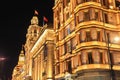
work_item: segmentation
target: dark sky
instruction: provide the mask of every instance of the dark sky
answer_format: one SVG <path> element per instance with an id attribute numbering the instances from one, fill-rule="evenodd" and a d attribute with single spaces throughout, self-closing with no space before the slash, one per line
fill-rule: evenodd
<path id="1" fill-rule="evenodd" d="M 26 33 L 29 25 L 30 25 L 30 21 L 34 14 L 34 10 L 37 10 L 39 14 L 39 16 L 38 14 L 40 24 L 41 26 L 43 19 L 42 21 L 43 16 L 46 16 L 48 19 L 50 24 L 51 22 L 52 24 L 53 20 L 52 8 L 54 4 L 54 0 L 7 0 L 9 1 L 4 0 L 4 1 L 0 3 L 0 57 L 4 57 L 7 59 L 4 61 L 0 61 L 0 70 L 3 69 L 0 72 L 0 78 L 4 76 L 6 78 L 5 80 L 7 80 L 8 77 L 10 77 L 13 69 L 15 65 L 16 65 L 18 60 L 18 56 L 21 50 L 22 46 L 22 44 L 25 44 L 26 37 Z M 2 66 L 4 67 L 1 67 Z"/>

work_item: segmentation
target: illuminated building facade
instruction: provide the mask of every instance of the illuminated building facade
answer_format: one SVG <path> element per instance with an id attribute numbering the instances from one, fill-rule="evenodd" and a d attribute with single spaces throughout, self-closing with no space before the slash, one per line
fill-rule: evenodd
<path id="1" fill-rule="evenodd" d="M 67 73 L 71 74 L 72 79 L 75 80 L 111 80 L 110 78 L 114 77 L 116 80 L 120 80 L 120 41 L 115 42 L 114 38 L 118 36 L 119 38 L 120 36 L 120 11 L 118 7 L 116 5 L 115 0 L 55 0 L 55 4 L 53 8 L 54 21 L 55 39 L 55 43 L 56 45 L 54 54 L 55 58 L 55 64 L 54 62 L 55 72 L 55 80 L 64 80 Z M 113 73 L 112 75 L 110 74 Z"/>
<path id="2" fill-rule="evenodd" d="M 12 80 L 24 80 L 25 72 L 25 62 L 24 64 L 25 60 L 25 57 L 24 52 L 22 47 L 21 54 L 20 52 L 18 63 L 15 67 L 13 71 L 12 78 Z"/>
<path id="3" fill-rule="evenodd" d="M 54 56 L 53 58 L 54 50 L 54 46 L 53 42 L 54 44 L 53 38 L 54 40 L 54 32 L 52 25 L 48 25 L 46 24 L 43 26 L 39 26 L 39 21 L 37 16 L 36 15 L 31 19 L 31 23 L 28 29 L 26 36 L 25 51 L 26 61 L 25 59 L 26 71 L 26 80 L 53 80 L 53 60 Z"/>

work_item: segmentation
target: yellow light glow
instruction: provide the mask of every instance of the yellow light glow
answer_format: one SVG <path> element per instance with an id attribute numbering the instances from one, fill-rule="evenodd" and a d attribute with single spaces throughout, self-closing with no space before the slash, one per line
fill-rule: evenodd
<path id="1" fill-rule="evenodd" d="M 112 8 L 113 10 L 113 6 L 109 6 L 111 10 Z"/>
<path id="2" fill-rule="evenodd" d="M 116 42 L 118 42 L 120 39 L 119 37 L 115 37 L 114 40 Z"/>

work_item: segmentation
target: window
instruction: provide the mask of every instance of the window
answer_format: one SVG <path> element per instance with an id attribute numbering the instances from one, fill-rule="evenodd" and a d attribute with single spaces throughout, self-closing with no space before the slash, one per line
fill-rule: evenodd
<path id="1" fill-rule="evenodd" d="M 58 21 L 58 25 L 57 26 L 59 30 L 60 28 L 60 21 Z"/>
<path id="2" fill-rule="evenodd" d="M 102 55 L 103 57 L 103 52 L 101 52 L 97 49 L 93 50 L 93 56 L 94 64 L 99 64 L 103 63 L 103 59 Z"/>
<path id="3" fill-rule="evenodd" d="M 71 41 L 69 41 L 65 43 L 66 48 L 65 46 L 66 50 L 66 53 L 71 53 L 72 49 L 71 51 Z"/>
<path id="4" fill-rule="evenodd" d="M 98 10 L 95 10 L 95 20 L 99 21 L 99 14 Z"/>
<path id="5" fill-rule="evenodd" d="M 92 52 L 89 52 L 88 55 L 88 60 L 89 64 L 92 64 L 93 63 Z"/>
<path id="6" fill-rule="evenodd" d="M 100 31 L 97 31 L 97 41 L 100 41 Z"/>
<path id="7" fill-rule="evenodd" d="M 108 14 L 106 13 L 104 13 L 104 22 L 107 23 L 108 23 Z"/>
<path id="8" fill-rule="evenodd" d="M 60 58 L 59 53 L 59 49 L 57 47 L 56 52 L 56 59 L 60 60 L 59 59 L 59 56 Z"/>
<path id="9" fill-rule="evenodd" d="M 90 29 L 91 33 L 90 31 L 91 35 L 92 41 L 97 41 L 97 29 L 95 28 Z M 89 34 L 89 33 L 88 32 L 88 34 Z"/>
<path id="10" fill-rule="evenodd" d="M 65 53 L 65 46 L 63 44 L 61 47 L 61 55 L 64 55 Z"/>
<path id="11" fill-rule="evenodd" d="M 34 35 L 36 38 L 37 34 L 37 30 L 34 30 Z"/>
<path id="12" fill-rule="evenodd" d="M 84 21 L 89 21 L 90 19 L 90 15 L 89 10 L 85 10 L 84 13 Z"/>
<path id="13" fill-rule="evenodd" d="M 35 62 L 33 58 L 32 60 L 32 68 L 34 68 L 35 64 Z"/>
<path id="14" fill-rule="evenodd" d="M 83 41 L 84 43 L 86 38 L 86 34 L 85 30 L 81 30 L 80 33 L 80 40 L 81 44 Z"/>
<path id="15" fill-rule="evenodd" d="M 91 35 L 90 31 L 87 31 L 86 34 L 86 39 L 87 43 L 89 41 L 91 41 Z"/>
<path id="16" fill-rule="evenodd" d="M 76 36 L 71 39 L 72 49 L 73 50 L 76 48 L 77 42 Z"/>
<path id="17" fill-rule="evenodd" d="M 82 51 L 81 56 L 81 60 L 82 64 L 81 62 L 82 65 L 87 64 L 88 64 L 88 56 L 86 52 Z"/>
<path id="18" fill-rule="evenodd" d="M 71 61 L 71 60 L 67 62 L 67 71 L 70 73 L 72 73 Z"/>
<path id="19" fill-rule="evenodd" d="M 114 52 L 113 56 L 112 54 L 113 58 L 113 64 L 118 65 L 120 65 L 120 53 L 119 55 L 120 52 Z"/>
<path id="20" fill-rule="evenodd" d="M 108 0 L 100 0 L 102 1 L 102 5 L 106 7 L 109 7 L 108 2 Z"/>
<path id="21" fill-rule="evenodd" d="M 74 21 L 73 20 L 70 24 L 70 32 L 73 32 L 75 29 Z"/>
<path id="22" fill-rule="evenodd" d="M 98 53 L 100 54 L 100 62 L 98 63 L 103 63 L 103 53 L 102 52 Z"/>
<path id="23" fill-rule="evenodd" d="M 75 25 L 78 25 L 79 17 L 78 13 L 76 13 L 75 16 Z"/>
<path id="24" fill-rule="evenodd" d="M 83 11 L 79 11 L 78 13 L 79 17 L 79 22 L 83 22 L 84 18 L 84 12 Z"/>
<path id="25" fill-rule="evenodd" d="M 61 40 L 61 35 L 62 37 L 61 32 L 61 31 L 59 31 L 59 40 Z"/>
<path id="26" fill-rule="evenodd" d="M 65 36 L 69 35 L 71 33 L 70 26 L 71 25 L 67 25 L 65 29 Z"/>
<path id="27" fill-rule="evenodd" d="M 116 0 L 115 3 L 116 3 L 116 7 L 120 8 L 120 1 L 118 0 Z"/>
<path id="28" fill-rule="evenodd" d="M 47 46 L 48 45 L 44 44 L 44 60 L 47 56 Z"/>
<path id="29" fill-rule="evenodd" d="M 59 31 L 59 40 L 65 39 L 64 38 L 64 29 L 63 29 Z"/>
<path id="30" fill-rule="evenodd" d="M 60 65 L 58 64 L 56 64 L 55 69 L 56 67 L 55 73 L 56 75 L 60 73 Z"/>
<path id="31" fill-rule="evenodd" d="M 68 19 L 70 15 L 68 11 L 66 14 L 66 21 Z"/>

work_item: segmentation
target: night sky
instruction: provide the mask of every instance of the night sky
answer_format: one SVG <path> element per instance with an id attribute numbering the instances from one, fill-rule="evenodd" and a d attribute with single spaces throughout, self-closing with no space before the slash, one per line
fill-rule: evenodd
<path id="1" fill-rule="evenodd" d="M 39 25 L 42 25 L 43 17 L 44 16 L 46 16 L 47 17 L 49 22 L 47 23 L 53 23 L 53 13 L 52 8 L 54 4 L 54 0 L 7 0 L 9 1 L 4 0 L 4 1 L 0 3 L 0 57 L 4 57 L 7 58 L 3 61 L 0 61 L 0 78 L 3 78 L 4 76 L 4 80 L 8 80 L 11 76 L 13 69 L 17 63 L 19 54 L 21 50 L 22 46 L 22 44 L 25 44 L 26 39 L 26 35 L 29 24 L 30 26 L 30 21 L 34 14 L 34 10 L 37 10 L 39 14 L 38 16 L 39 18 Z"/>

